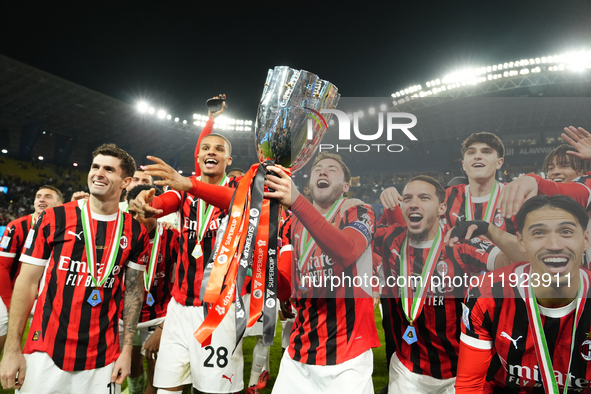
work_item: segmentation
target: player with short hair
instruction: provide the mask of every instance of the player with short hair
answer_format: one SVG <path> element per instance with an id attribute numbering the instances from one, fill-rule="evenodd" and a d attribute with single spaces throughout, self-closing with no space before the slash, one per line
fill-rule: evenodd
<path id="1" fill-rule="evenodd" d="M 154 385 L 159 388 L 158 393 L 181 393 L 184 386 L 190 384 L 200 392 L 223 393 L 240 391 L 243 387 L 242 372 L 243 364 L 241 343 L 234 352 L 236 332 L 233 308 L 212 335 L 211 345 L 202 347 L 193 335 L 204 319 L 204 305 L 199 297 L 205 263 L 212 252 L 220 223 L 227 213 L 202 199 L 197 192 L 190 190 L 192 186 L 191 179 L 200 184 L 223 186 L 222 191 L 232 194 L 232 190 L 237 184 L 235 178 L 229 179 L 225 174 L 226 166 L 231 164 L 231 146 L 226 137 L 213 133 L 202 138 L 197 160 L 201 170 L 201 177 L 184 178 L 162 160 L 149 156 L 156 164 L 143 167 L 148 174 L 164 178 L 154 183 L 174 189 L 154 198 L 153 192 L 142 191 L 134 200 L 132 209 L 144 216 L 161 215 L 181 211 L 181 225 L 180 252 L 175 274 L 175 281 L 162 336 L 160 350 L 155 368 Z M 189 184 L 187 188 L 167 181 L 175 176 Z"/>
<path id="2" fill-rule="evenodd" d="M 135 168 L 135 162 L 129 154 L 113 144 L 105 144 L 93 151 L 93 161 L 88 175 L 89 199 L 70 202 L 44 211 L 27 237 L 21 257 L 22 264 L 21 271 L 16 281 L 10 313 L 10 321 L 4 356 L 0 364 L 0 377 L 3 388 L 19 388 L 21 393 L 93 393 L 120 392 L 120 385 L 129 373 L 133 338 L 143 299 L 143 274 L 147 257 L 148 235 L 145 229 L 127 213 L 118 208 L 119 197 L 130 181 Z M 45 270 L 46 274 L 24 350 L 25 356 L 21 353 L 21 340 L 27 318 L 38 291 L 38 284 Z M 118 339 L 118 320 L 123 305 L 124 337 L 121 350 Z M 125 277 L 125 294 L 123 304 L 123 281 Z"/>
<path id="3" fill-rule="evenodd" d="M 466 298 L 463 318 L 456 392 L 460 394 L 490 392 L 523 393 L 543 392 L 552 393 L 572 392 L 588 392 L 591 376 L 589 362 L 591 358 L 591 309 L 589 305 L 591 272 L 581 267 L 582 255 L 591 243 L 587 227 L 588 217 L 583 207 L 567 195 L 537 196 L 526 201 L 516 215 L 518 244 L 521 251 L 527 255 L 526 259 L 487 275 L 479 285 L 471 288 Z"/>
<path id="4" fill-rule="evenodd" d="M 394 339 L 395 352 L 391 359 L 389 369 L 389 392 L 452 393 L 455 380 L 460 331 L 459 324 L 462 309 L 461 304 L 466 290 L 465 286 L 455 286 L 455 278 L 465 278 L 467 274 L 490 270 L 507 264 L 507 259 L 491 242 L 480 239 L 446 248 L 444 241 L 445 230 L 440 223 L 440 218 L 446 212 L 445 189 L 433 178 L 426 176 L 417 176 L 409 181 L 403 190 L 400 208 L 405 224 L 394 223 L 378 228 L 374 242 L 374 251 L 382 257 L 382 269 L 385 280 L 385 286 L 382 293 L 389 310 L 389 320 L 385 326 L 391 330 L 385 334 Z"/>
<path id="5" fill-rule="evenodd" d="M 14 284 L 20 270 L 20 258 L 25 239 L 29 231 L 33 226 L 41 214 L 46 209 L 63 204 L 63 196 L 59 189 L 49 185 L 44 185 L 39 188 L 35 195 L 34 204 L 34 213 L 22 217 L 12 221 L 7 225 L 3 236 L 0 242 L 0 352 L 2 351 L 6 337 L 8 325 L 8 313 Z"/>
<path id="6" fill-rule="evenodd" d="M 505 184 L 499 182 L 495 179 L 496 171 L 502 167 L 504 160 L 504 145 L 497 135 L 487 132 L 481 132 L 470 135 L 462 144 L 462 167 L 468 179 L 468 184 L 459 184 L 448 188 L 446 192 L 446 203 L 447 209 L 444 217 L 451 228 L 459 221 L 484 220 L 510 233 L 515 234 L 514 226 L 511 220 L 505 220 L 497 211 L 497 200 Z"/>
<path id="7" fill-rule="evenodd" d="M 156 389 L 153 385 L 154 368 L 157 357 L 163 325 L 166 315 L 168 304 L 172 296 L 173 280 L 173 268 L 177 261 L 179 252 L 179 231 L 175 229 L 167 229 L 163 223 L 158 223 L 155 218 L 143 218 L 132 209 L 128 212 L 147 229 L 150 238 L 149 257 L 144 278 L 145 296 L 132 353 L 132 361 L 131 372 L 128 378 L 129 394 L 139 393 L 156 394 Z M 128 201 L 132 201 L 141 191 L 150 190 L 152 186 L 141 184 L 128 191 Z M 143 358 L 144 352 L 146 357 L 147 371 L 147 384 L 144 392 L 144 365 Z M 161 195 L 160 190 L 156 188 L 156 195 Z"/>

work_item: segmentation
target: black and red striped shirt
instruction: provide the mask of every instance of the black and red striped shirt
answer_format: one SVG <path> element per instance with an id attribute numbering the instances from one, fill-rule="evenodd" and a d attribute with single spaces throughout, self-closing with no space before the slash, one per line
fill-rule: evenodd
<path id="1" fill-rule="evenodd" d="M 417 374 L 426 375 L 439 379 L 447 379 L 456 376 L 459 349 L 461 305 L 468 286 L 454 285 L 453 278 L 464 278 L 488 269 L 494 269 L 494 261 L 499 251 L 493 244 L 485 240 L 475 238 L 466 243 L 460 243 L 452 248 L 445 247 L 438 258 L 432 275 L 440 280 L 433 289 L 430 282 L 423 309 L 413 324 L 416 329 L 417 341 L 410 345 L 402 338 L 409 325 L 404 312 L 400 295 L 400 290 L 396 285 L 396 278 L 400 276 L 400 251 L 407 233 L 405 226 L 396 224 L 378 228 L 374 242 L 374 251 L 382 257 L 382 270 L 386 282 L 382 292 L 390 309 L 389 320 L 385 326 L 391 330 L 385 334 L 392 337 L 396 347 L 396 354 L 409 371 Z M 412 265 L 412 275 L 420 277 L 433 241 L 429 241 L 414 243 L 409 239 L 407 249 Z M 444 276 L 452 279 L 445 281 Z"/>
<path id="2" fill-rule="evenodd" d="M 471 288 L 465 303 L 468 310 L 462 320 L 462 342 L 476 349 L 492 349 L 493 353 L 491 362 L 486 376 L 485 393 L 501 392 L 505 393 L 544 393 L 532 332 L 529 322 L 524 292 L 524 287 L 528 286 L 528 282 L 522 281 L 525 277 L 524 269 L 529 263 L 519 262 L 487 274 L 480 287 Z M 569 372 L 568 365 L 571 358 L 571 339 L 577 298 L 570 304 L 561 308 L 546 308 L 538 305 L 554 373 L 561 394 Z M 591 290 L 584 298 L 584 309 L 575 334 L 575 343 L 570 370 L 570 378 L 569 393 L 591 392 L 591 310 Z M 509 280 L 510 275 L 516 275 L 517 280 L 513 286 Z M 589 276 L 591 272 L 581 268 L 581 275 Z"/>
<path id="3" fill-rule="evenodd" d="M 165 317 L 167 312 L 167 307 L 172 296 L 174 268 L 178 258 L 179 252 L 179 231 L 175 229 L 163 230 L 159 240 L 158 258 L 156 268 L 152 285 L 150 290 L 145 292 L 144 302 L 139 322 L 147 322 L 157 318 Z M 148 302 L 149 293 L 153 298 L 153 304 L 150 306 Z M 154 239 L 151 239 L 149 249 L 150 253 L 153 243 Z"/>
<path id="4" fill-rule="evenodd" d="M 176 267 L 174 284 L 172 294 L 176 302 L 186 306 L 201 306 L 200 293 L 201 283 L 203 279 L 204 266 L 213 251 L 218 229 L 222 220 L 227 214 L 224 210 L 214 207 L 208 226 L 201 243 L 202 257 L 195 258 L 193 254 L 197 241 L 199 225 L 198 203 L 199 199 L 188 193 L 171 190 L 154 199 L 154 203 L 158 206 L 165 208 L 165 213 L 180 211 L 180 224 L 179 255 Z M 230 178 L 227 187 L 236 188 L 240 178 Z"/>
<path id="5" fill-rule="evenodd" d="M 466 193 L 469 192 L 469 185 L 462 184 L 447 188 L 446 193 L 446 203 L 447 207 L 445 215 L 446 222 L 449 227 L 454 227 L 458 221 L 466 221 Z M 471 197 L 472 204 L 472 211 L 474 214 L 473 220 L 484 220 L 483 218 L 487 208 L 490 195 L 482 197 Z M 515 223 L 511 220 L 506 220 L 498 211 L 493 215 L 492 223 L 501 229 L 511 234 L 515 234 L 516 230 Z M 505 185 L 499 182 L 501 188 Z"/>
<path id="6" fill-rule="evenodd" d="M 361 288 L 342 286 L 336 290 L 336 294 L 328 294 L 330 290 L 311 287 L 305 294 L 298 292 L 294 302 L 297 313 L 290 337 L 289 354 L 293 360 L 310 365 L 333 365 L 340 364 L 361 354 L 373 347 L 379 347 L 370 288 L 368 293 Z M 368 205 L 359 205 L 348 209 L 342 217 L 338 211 L 330 222 L 338 230 L 354 229 L 365 237 L 365 248 L 360 257 L 351 264 L 345 264 L 340 261 L 333 261 L 328 252 L 322 250 L 319 245 L 311 251 L 307 260 L 302 262 L 304 269 L 315 274 L 318 278 L 335 276 L 352 278 L 366 274 L 371 276 L 372 262 L 370 246 L 374 228 L 374 213 Z M 301 195 L 298 199 L 306 204 L 292 204 L 291 226 L 293 230 L 291 237 L 293 247 L 294 265 L 301 259 L 301 245 L 304 227 L 298 216 L 304 210 L 311 210 L 320 215 Z M 336 249 L 345 247 L 325 239 L 325 243 Z M 279 279 L 284 283 L 292 281 Z M 285 271 L 280 269 L 280 275 Z M 302 205 L 306 207 L 298 209 Z"/>
<path id="7" fill-rule="evenodd" d="M 20 257 L 26 237 L 34 222 L 33 214 L 29 214 L 8 223 L 3 236 L 0 242 L 0 296 L 8 309 L 15 281 L 20 269 Z"/>
<path id="8" fill-rule="evenodd" d="M 124 226 L 121 239 L 113 239 L 116 215 L 101 215 L 92 213 L 92 225 L 94 229 L 97 263 L 99 276 L 106 265 L 108 256 L 101 260 L 112 241 L 120 243 L 115 267 L 102 287 L 95 288 L 88 271 L 81 212 L 84 201 L 80 200 L 45 210 L 27 237 L 21 258 L 21 262 L 46 267 L 46 273 L 26 343 L 24 353 L 46 352 L 59 368 L 66 371 L 76 371 L 100 368 L 115 361 L 120 353 L 118 334 L 118 319 L 122 302 L 124 272 L 126 267 L 143 270 L 148 257 L 148 233 L 129 213 L 123 213 Z M 100 301 L 95 307 L 88 302 L 94 289 L 99 289 Z"/>

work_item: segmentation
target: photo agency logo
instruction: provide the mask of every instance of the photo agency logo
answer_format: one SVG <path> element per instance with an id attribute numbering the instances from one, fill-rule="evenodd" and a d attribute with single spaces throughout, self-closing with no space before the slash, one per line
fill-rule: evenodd
<path id="1" fill-rule="evenodd" d="M 398 136 L 400 131 L 411 141 L 418 141 L 417 137 L 409 130 L 418 124 L 416 116 L 410 113 L 400 112 L 377 112 L 377 131 L 360 130 L 360 119 L 362 115 L 358 112 L 348 114 L 343 111 L 335 109 L 323 109 L 318 111 L 305 107 L 304 110 L 308 113 L 307 134 L 307 140 L 313 140 L 315 124 L 324 131 L 328 130 L 328 122 L 323 114 L 333 114 L 338 124 L 338 143 L 319 143 L 319 152 L 330 151 L 337 153 L 344 151 L 362 153 L 371 151 L 396 153 L 404 151 L 404 146 L 397 143 L 390 143 Z M 363 141 L 365 143 L 351 143 L 357 140 Z M 405 118 L 408 122 L 404 123 Z"/>

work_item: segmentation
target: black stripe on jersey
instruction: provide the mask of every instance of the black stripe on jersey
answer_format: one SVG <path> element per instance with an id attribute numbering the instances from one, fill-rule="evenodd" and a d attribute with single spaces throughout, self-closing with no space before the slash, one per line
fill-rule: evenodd
<path id="1" fill-rule="evenodd" d="M 344 298 L 347 329 L 347 342 L 350 341 L 353 334 L 355 323 L 356 314 L 355 301 L 354 287 L 345 287 L 345 300 Z M 349 277 L 354 279 L 353 270 L 354 264 L 344 268 L 345 277 Z"/>
<path id="2" fill-rule="evenodd" d="M 299 298 L 294 301 L 298 304 L 296 308 L 302 312 L 297 314 L 297 318 L 299 323 L 298 326 L 298 332 L 294 338 L 294 358 L 293 356 L 294 361 L 301 361 L 301 353 L 303 345 L 301 337 L 304 335 L 304 326 L 305 318 L 304 316 L 307 312 L 305 299 Z"/>
<path id="3" fill-rule="evenodd" d="M 59 367 L 63 366 L 65 355 L 66 337 L 67 333 L 61 333 L 59 330 L 56 334 L 52 358 L 55 364 Z M 63 303 L 59 315 L 59 321 L 69 321 L 69 317 L 71 313 L 71 304 L 74 298 L 74 294 L 75 286 L 64 286 L 62 298 Z M 48 318 L 52 308 L 54 300 L 57 296 L 57 275 L 52 275 L 46 295 L 46 302 L 44 306 L 44 315 L 48 312 Z M 62 205 L 54 208 L 55 222 L 55 228 L 66 229 L 67 221 L 65 210 Z M 53 253 L 57 256 L 61 256 L 63 242 L 55 245 Z M 57 269 L 52 270 L 57 274 Z M 70 304 L 66 304 L 69 299 Z M 46 325 L 48 321 L 44 319 Z M 50 309 L 47 312 L 46 308 Z M 43 330 L 45 332 L 46 326 Z"/>
<path id="4" fill-rule="evenodd" d="M 16 275 L 20 265 L 19 261 L 21 253 L 22 248 L 20 246 L 16 252 L 14 262 L 11 267 L 9 273 L 12 283 L 16 279 Z M 27 215 L 27 219 L 20 222 L 21 231 L 22 237 L 21 246 L 24 245 L 26 238 L 28 235 L 30 221 L 30 217 L 31 216 Z M 11 238 L 11 243 L 16 241 L 16 234 Z M 9 244 L 7 249 L 10 249 L 11 245 Z M 15 233 L 17 231 L 15 228 Z"/>
<path id="5" fill-rule="evenodd" d="M 588 339 L 586 329 L 577 329 L 575 336 L 575 343 L 571 365 L 571 372 L 573 376 L 587 376 L 588 361 L 582 362 L 583 360 L 581 353 L 581 346 L 584 341 Z M 590 308 L 590 302 L 585 302 L 583 312 L 577 328 L 585 328 L 591 327 L 591 314 L 585 310 Z M 586 297 L 582 301 L 587 301 L 591 296 L 591 288 Z"/>
<path id="6" fill-rule="evenodd" d="M 451 188 L 451 191 L 449 196 L 446 201 L 447 205 L 445 217 L 448 218 L 448 225 L 452 226 L 451 225 L 451 221 L 450 223 L 451 217 L 451 213 L 453 208 L 454 202 L 457 198 L 458 193 L 458 189 L 456 188 Z"/>
<path id="7" fill-rule="evenodd" d="M 483 209 L 484 203 L 474 203 L 475 207 L 474 212 L 474 218 L 478 218 L 483 219 Z M 462 205 L 465 207 L 465 204 Z"/>
<path id="8" fill-rule="evenodd" d="M 312 365 L 316 365 L 317 349 L 319 345 L 318 326 L 318 299 L 316 298 L 309 299 L 310 307 L 308 312 L 310 325 L 310 332 L 308 333 L 309 343 L 309 349 L 307 350 L 308 358 L 306 364 Z"/>
<path id="9" fill-rule="evenodd" d="M 192 250 L 189 250 L 188 245 L 185 248 L 185 244 L 189 240 L 183 234 L 183 227 L 185 222 L 184 209 L 184 205 L 187 198 L 187 194 L 183 192 L 180 205 L 180 220 L 181 234 L 179 239 L 179 243 L 180 251 L 186 250 L 189 255 L 189 259 L 191 256 Z M 180 290 L 184 282 L 185 276 L 186 276 L 185 267 L 182 260 L 182 252 L 180 252 L 177 261 L 177 270 L 178 276 L 175 281 L 175 287 Z"/>
<path id="10" fill-rule="evenodd" d="M 338 320 L 337 309 L 337 300 L 334 298 L 326 298 L 326 321 L 327 331 L 326 354 L 326 365 L 336 365 L 337 359 L 337 324 Z M 347 331 L 348 341 L 350 336 L 349 327 L 348 326 Z M 349 312 L 347 309 L 346 315 L 348 318 Z M 353 313 L 354 311 L 354 299 L 353 301 Z M 344 299 L 347 301 L 350 299 Z"/>
<path id="11" fill-rule="evenodd" d="M 185 305 L 193 305 L 196 297 L 195 293 L 196 291 L 198 296 L 200 292 L 200 286 L 195 286 L 196 267 L 197 265 L 196 259 L 193 257 L 192 253 L 197 241 L 197 236 L 199 229 L 198 227 L 195 231 L 195 238 L 191 240 L 187 237 L 188 264 L 187 270 L 186 274 L 187 278 L 186 282 L 188 283 L 186 294 L 187 294 Z M 189 223 L 193 220 L 200 226 L 197 215 L 197 203 L 190 205 Z M 187 193 L 183 193 L 186 200 Z M 196 197 L 194 201 L 197 201 Z"/>
<path id="12" fill-rule="evenodd" d="M 454 299 L 454 306 L 453 315 L 451 312 L 448 304 L 450 300 L 444 300 L 444 306 L 437 307 L 433 306 L 435 314 L 435 331 L 442 345 L 445 352 L 448 356 L 452 371 L 457 371 L 457 367 L 458 355 L 452 344 L 449 340 L 447 334 L 447 327 L 449 318 L 451 317 L 456 326 L 456 333 L 461 333 L 461 319 L 455 317 L 461 315 L 458 310 L 462 311 L 461 304 L 462 299 Z M 431 361 L 431 370 L 432 376 L 441 379 L 442 377 L 442 372 L 439 357 L 440 353 L 436 351 L 433 351 L 433 358 L 435 362 Z M 428 347 L 430 354 L 432 351 L 432 347 Z"/>

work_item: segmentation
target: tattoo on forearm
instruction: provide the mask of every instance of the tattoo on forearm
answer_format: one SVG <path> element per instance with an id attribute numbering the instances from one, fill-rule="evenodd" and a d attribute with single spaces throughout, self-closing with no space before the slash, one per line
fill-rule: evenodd
<path id="1" fill-rule="evenodd" d="M 131 268 L 127 268 L 125 278 L 125 288 L 123 317 L 123 332 L 119 334 L 123 336 L 123 345 L 133 345 L 133 340 L 143 304 L 144 293 L 143 278 L 143 272 Z"/>

